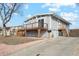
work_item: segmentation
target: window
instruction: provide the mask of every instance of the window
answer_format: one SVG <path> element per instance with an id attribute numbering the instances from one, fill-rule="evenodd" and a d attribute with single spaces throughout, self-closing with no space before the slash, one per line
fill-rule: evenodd
<path id="1" fill-rule="evenodd" d="M 59 36 L 63 36 L 63 34 L 62 30 L 59 30 Z"/>
<path id="2" fill-rule="evenodd" d="M 44 27 L 44 19 L 40 19 L 39 21 L 38 19 L 38 26 L 40 27 Z"/>

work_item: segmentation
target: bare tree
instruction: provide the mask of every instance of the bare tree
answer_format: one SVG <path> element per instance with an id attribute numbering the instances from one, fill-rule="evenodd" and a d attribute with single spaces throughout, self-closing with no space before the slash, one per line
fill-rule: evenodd
<path id="1" fill-rule="evenodd" d="M 13 12 L 14 14 L 16 10 L 17 11 L 20 5 L 21 4 L 11 3 L 1 3 L 0 6 L 0 17 L 2 21 L 3 27 L 3 35 L 6 36 L 6 25 L 11 19 Z"/>

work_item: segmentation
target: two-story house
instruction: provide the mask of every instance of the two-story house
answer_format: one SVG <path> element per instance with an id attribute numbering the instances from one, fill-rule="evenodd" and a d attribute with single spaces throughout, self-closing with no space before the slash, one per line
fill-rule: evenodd
<path id="1" fill-rule="evenodd" d="M 18 36 L 19 34 L 19 33 L 23 33 L 23 36 L 25 33 L 25 36 L 30 37 L 50 37 L 48 36 L 52 37 L 65 36 L 69 36 L 69 27 L 70 23 L 61 17 L 55 14 L 51 13 L 47 13 L 43 14 L 39 14 L 31 17 L 26 20 L 24 26 L 23 24 L 23 28 L 18 30 Z"/>

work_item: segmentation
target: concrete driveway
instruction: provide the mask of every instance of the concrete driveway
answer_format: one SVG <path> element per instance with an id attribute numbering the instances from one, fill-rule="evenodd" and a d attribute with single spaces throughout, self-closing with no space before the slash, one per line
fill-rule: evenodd
<path id="1" fill-rule="evenodd" d="M 75 56 L 79 55 L 79 37 L 74 37 L 76 38 L 72 37 L 57 37 L 59 38 L 47 39 L 42 39 L 44 40 L 40 42 L 35 44 L 31 45 L 30 46 L 15 52 L 11 54 L 8 55 L 15 56 L 70 56 L 75 55 L 73 56 L 77 55 Z"/>

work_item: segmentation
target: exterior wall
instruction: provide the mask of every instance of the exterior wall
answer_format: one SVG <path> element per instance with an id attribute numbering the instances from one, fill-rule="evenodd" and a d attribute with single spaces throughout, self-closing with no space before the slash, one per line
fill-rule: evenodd
<path id="1" fill-rule="evenodd" d="M 59 30 L 59 26 L 61 30 L 63 30 L 64 36 L 67 36 L 69 31 L 69 26 L 66 25 L 66 24 L 60 21 L 59 19 L 56 18 L 51 16 L 48 16 L 45 18 L 45 23 L 47 23 L 48 24 L 48 30 L 51 30 L 52 32 L 51 32 L 51 37 L 58 37 L 59 36 L 59 31 L 58 30 Z M 63 29 L 65 29 L 64 31 Z M 61 27 L 60 27 L 61 24 Z"/>
<path id="2" fill-rule="evenodd" d="M 46 31 L 42 31 L 41 33 L 41 37 L 46 38 L 48 37 L 48 32 Z"/>
<path id="3" fill-rule="evenodd" d="M 51 17 L 49 16 L 45 16 L 44 19 L 44 23 L 47 23 L 48 25 L 48 30 L 52 29 L 51 28 Z"/>
<path id="4" fill-rule="evenodd" d="M 51 34 L 51 37 L 57 37 L 58 35 L 58 23 L 55 18 L 51 18 L 51 16 L 44 16 L 46 17 L 42 17 L 44 18 L 44 22 L 48 24 L 48 30 L 49 30 L 53 31 L 49 34 Z M 43 35 L 46 36 L 47 35 L 48 37 L 48 32 L 47 32 Z"/>
<path id="5" fill-rule="evenodd" d="M 57 37 L 59 33 L 58 32 L 58 20 L 52 17 L 51 18 L 51 23 L 50 27 L 51 25 L 52 35 L 53 37 Z"/>

